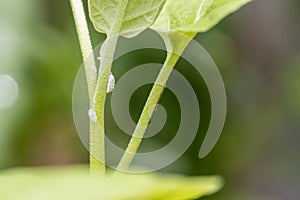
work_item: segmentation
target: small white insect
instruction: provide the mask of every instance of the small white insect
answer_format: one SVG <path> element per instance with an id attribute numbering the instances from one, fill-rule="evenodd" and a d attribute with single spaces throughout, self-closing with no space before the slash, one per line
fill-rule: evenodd
<path id="1" fill-rule="evenodd" d="M 97 116 L 94 110 L 95 109 L 90 108 L 88 111 L 88 114 L 91 121 L 96 122 L 97 120 Z"/>
<path id="2" fill-rule="evenodd" d="M 109 78 L 107 89 L 107 93 L 108 93 L 112 92 L 115 87 L 115 78 L 112 73 L 110 73 Z"/>

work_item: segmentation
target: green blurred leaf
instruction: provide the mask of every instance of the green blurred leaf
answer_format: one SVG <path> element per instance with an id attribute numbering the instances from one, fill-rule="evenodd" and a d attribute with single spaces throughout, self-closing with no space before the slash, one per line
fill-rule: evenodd
<path id="1" fill-rule="evenodd" d="M 97 31 L 108 34 L 112 29 L 115 20 L 121 21 L 122 23 L 120 31 L 120 35 L 130 38 L 135 36 L 153 24 L 157 17 L 165 2 L 165 0 L 146 0 L 148 1 L 135 0 L 89 0 L 89 9 L 90 17 Z M 115 19 L 117 13 L 120 5 L 125 7 L 125 13 L 123 17 L 119 19 Z M 123 2 L 128 1 L 128 4 Z"/>
<path id="2" fill-rule="evenodd" d="M 70 200 L 78 200 L 87 199 L 92 200 L 103 199 L 107 200 L 126 199 L 141 199 L 146 200 L 161 199 L 165 200 L 188 199 L 197 198 L 202 196 L 211 194 L 219 190 L 222 186 L 222 179 L 216 176 L 206 177 L 187 177 L 179 175 L 145 174 L 147 175 L 129 175 L 121 174 L 108 178 L 104 178 L 96 176 L 89 176 L 89 172 L 87 167 L 79 166 L 56 168 L 27 168 L 4 171 L 0 172 L 0 199 L 11 200 Z"/>

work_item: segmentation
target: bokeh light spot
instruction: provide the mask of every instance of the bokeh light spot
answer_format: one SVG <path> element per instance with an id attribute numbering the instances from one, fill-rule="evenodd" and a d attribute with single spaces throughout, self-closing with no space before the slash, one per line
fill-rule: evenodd
<path id="1" fill-rule="evenodd" d="M 0 74 L 0 109 L 5 109 L 11 107 L 18 97 L 19 93 L 18 85 L 14 79 L 11 76 L 3 74 Z"/>

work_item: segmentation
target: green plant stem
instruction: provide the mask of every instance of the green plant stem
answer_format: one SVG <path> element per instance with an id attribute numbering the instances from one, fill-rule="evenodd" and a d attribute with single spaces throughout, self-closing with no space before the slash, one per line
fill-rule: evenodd
<path id="1" fill-rule="evenodd" d="M 75 23 L 82 54 L 87 82 L 89 98 L 91 108 L 93 105 L 94 92 L 96 87 L 97 81 L 97 69 L 95 63 L 91 41 L 88 28 L 85 14 L 83 4 L 81 0 L 70 0 L 71 5 L 74 19 Z M 90 141 L 94 142 L 98 138 L 94 136 L 101 134 L 98 124 L 90 120 L 89 130 L 90 134 Z M 104 171 L 102 166 L 97 164 L 97 160 L 95 160 L 93 154 L 90 154 L 90 161 L 91 171 Z M 97 166 L 97 168 L 94 167 Z M 92 146 L 94 145 L 89 145 Z"/>
<path id="2" fill-rule="evenodd" d="M 128 170 L 140 145 L 154 111 L 155 108 L 165 88 L 165 86 L 170 75 L 180 56 L 175 53 L 168 53 L 167 59 L 162 68 L 155 82 L 149 95 L 138 122 L 131 139 L 125 151 L 117 168 L 117 171 L 124 171 Z"/>
<path id="3" fill-rule="evenodd" d="M 97 132 L 91 132 L 90 143 L 90 165 L 92 173 L 105 173 L 105 126 L 104 122 L 105 112 L 104 113 L 107 90 L 107 86 L 112 65 L 113 61 L 114 54 L 118 40 L 124 16 L 128 2 L 128 0 L 123 0 L 119 2 L 118 6 L 111 29 L 107 36 L 107 38 L 103 44 L 100 51 L 100 63 L 99 74 L 94 96 L 94 101 L 93 108 L 96 114 L 97 118 L 96 124 Z"/>
<path id="4" fill-rule="evenodd" d="M 190 42 L 194 37 L 197 33 L 184 33 L 169 31 L 171 32 L 162 32 L 158 31 L 165 43 L 168 54 L 165 62 L 154 84 L 141 114 L 139 120 L 135 129 L 132 137 L 117 167 L 117 171 L 126 171 L 128 170 L 141 143 L 152 116 L 155 108 L 163 92 L 167 82 L 175 66 L 181 55 Z"/>
<path id="5" fill-rule="evenodd" d="M 105 113 L 104 113 L 108 82 L 111 71 L 111 67 L 116 46 L 117 45 L 118 37 L 114 37 L 112 38 L 107 38 L 103 44 L 101 48 L 101 61 L 99 73 L 98 80 L 95 92 L 93 108 L 95 112 L 97 117 L 97 121 L 92 123 L 96 131 L 91 131 L 90 140 L 90 167 L 92 173 L 105 173 L 105 128 L 104 121 Z"/>
<path id="6" fill-rule="evenodd" d="M 75 23 L 82 54 L 87 81 L 89 97 L 91 100 L 93 97 L 95 88 L 96 88 L 97 75 L 97 71 L 93 54 L 93 50 L 92 48 L 90 36 L 88 28 L 85 14 L 83 4 L 81 0 L 70 0 L 72 10 Z"/>
<path id="7" fill-rule="evenodd" d="M 75 22 L 82 54 L 87 82 L 90 105 L 91 108 L 93 105 L 94 91 L 95 91 L 97 80 L 97 70 L 95 64 L 95 60 L 93 55 L 93 51 L 90 37 L 83 5 L 82 0 L 70 0 L 71 5 Z M 90 141 L 94 141 L 98 138 L 94 138 L 95 135 L 99 135 L 101 133 L 98 124 L 90 120 L 89 130 L 90 134 Z M 95 164 L 94 156 L 90 153 L 90 166 L 100 166 Z M 96 171 L 103 171 L 100 167 Z M 91 168 L 91 171 L 95 171 L 95 170 Z"/>

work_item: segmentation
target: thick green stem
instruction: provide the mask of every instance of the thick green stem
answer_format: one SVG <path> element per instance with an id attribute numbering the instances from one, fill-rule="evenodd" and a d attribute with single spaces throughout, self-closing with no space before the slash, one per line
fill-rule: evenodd
<path id="1" fill-rule="evenodd" d="M 149 96 L 144 107 L 141 115 L 132 137 L 118 166 L 116 171 L 124 171 L 128 170 L 140 145 L 154 111 L 154 109 L 159 101 L 160 98 L 165 88 L 165 86 L 170 75 L 180 56 L 175 53 L 169 53 L 165 62 L 154 84 Z"/>
<path id="2" fill-rule="evenodd" d="M 125 12 L 128 4 L 128 0 L 123 0 L 119 2 L 118 6 L 111 29 L 107 36 L 107 38 L 103 44 L 100 51 L 100 63 L 99 74 L 94 96 L 93 100 L 93 104 L 92 108 L 96 116 L 95 127 L 97 130 L 97 132 L 91 132 L 90 141 L 90 165 L 92 173 L 101 173 L 105 172 L 105 127 L 104 120 L 105 116 L 104 114 L 107 90 L 107 87 L 113 61 L 114 54 L 118 40 Z"/>
<path id="3" fill-rule="evenodd" d="M 97 79 L 97 71 L 94 58 L 92 46 L 88 28 L 85 14 L 83 4 L 81 0 L 70 0 L 71 5 L 77 32 L 82 54 L 87 82 L 89 98 L 90 102 L 90 107 L 94 106 L 93 105 L 94 92 L 96 87 Z M 101 140 L 96 136 L 102 134 L 98 124 L 90 120 L 90 125 L 89 129 L 90 135 L 90 141 L 93 141 L 93 143 L 101 143 Z M 90 154 L 90 165 L 93 171 L 104 171 L 102 166 L 98 164 L 96 159 L 95 159 L 93 154 Z"/>
<path id="4" fill-rule="evenodd" d="M 83 5 L 81 0 L 70 0 L 71 5 L 74 19 L 75 23 L 82 54 L 85 70 L 86 77 L 87 81 L 89 97 L 91 99 L 93 99 L 94 91 L 96 87 L 97 77 L 97 71 L 94 59 L 90 36 L 88 28 L 85 14 Z"/>
<path id="5" fill-rule="evenodd" d="M 114 53 L 118 39 L 118 36 L 113 38 L 108 38 L 103 44 L 100 55 L 101 55 L 101 61 L 98 79 L 94 97 L 94 103 L 92 108 L 96 115 L 96 121 L 91 122 L 94 130 L 95 128 L 95 131 L 92 130 L 90 136 L 90 167 L 92 173 L 104 173 L 105 171 L 105 127 L 104 123 L 105 113 L 104 113 L 108 82 L 111 71 L 111 67 L 113 60 Z"/>

